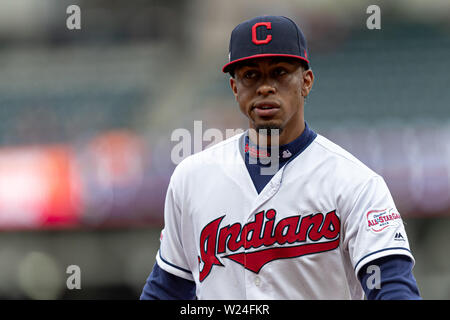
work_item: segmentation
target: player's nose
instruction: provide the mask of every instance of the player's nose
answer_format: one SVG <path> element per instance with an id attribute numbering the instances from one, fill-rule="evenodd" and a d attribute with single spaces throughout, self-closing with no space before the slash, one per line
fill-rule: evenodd
<path id="1" fill-rule="evenodd" d="M 258 95 L 267 96 L 267 95 L 274 94 L 276 91 L 275 87 L 269 83 L 262 83 L 257 89 L 257 93 Z"/>

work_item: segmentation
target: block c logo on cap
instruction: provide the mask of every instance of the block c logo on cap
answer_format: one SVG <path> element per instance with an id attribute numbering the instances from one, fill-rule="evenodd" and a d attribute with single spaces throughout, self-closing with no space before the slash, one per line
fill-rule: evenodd
<path id="1" fill-rule="evenodd" d="M 256 29 L 261 26 L 267 27 L 265 28 L 269 30 L 271 29 L 271 22 L 257 22 L 259 23 L 255 23 L 252 27 L 252 42 L 257 45 L 265 44 L 269 43 L 272 39 L 272 35 L 268 34 L 266 38 L 261 40 L 257 39 Z"/>

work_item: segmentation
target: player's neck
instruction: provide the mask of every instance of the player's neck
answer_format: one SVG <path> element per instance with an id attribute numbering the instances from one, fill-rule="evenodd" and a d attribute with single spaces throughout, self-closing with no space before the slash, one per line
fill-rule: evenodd
<path id="1" fill-rule="evenodd" d="M 250 127 L 249 133 L 249 137 L 252 142 L 260 147 L 265 148 L 274 145 L 282 146 L 288 144 L 296 139 L 302 134 L 305 129 L 305 124 L 302 120 L 301 124 L 292 129 L 288 128 L 284 128 L 280 134 L 271 135 L 269 130 L 260 131 Z"/>

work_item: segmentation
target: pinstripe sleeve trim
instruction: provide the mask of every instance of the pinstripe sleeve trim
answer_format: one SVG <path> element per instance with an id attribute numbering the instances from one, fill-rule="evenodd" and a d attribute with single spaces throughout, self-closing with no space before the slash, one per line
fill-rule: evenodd
<path id="1" fill-rule="evenodd" d="M 183 278 L 189 280 L 194 281 L 191 271 L 176 265 L 170 262 L 163 258 L 161 254 L 161 250 L 159 250 L 157 255 L 156 258 L 158 265 L 164 270 L 175 275 Z"/>
<path id="2" fill-rule="evenodd" d="M 368 254 L 361 258 L 355 265 L 354 269 L 356 274 L 358 274 L 359 269 L 364 265 L 370 261 L 381 257 L 395 254 L 399 254 L 409 256 L 413 261 L 414 263 L 414 259 L 410 250 L 404 247 L 390 247 L 392 248 L 387 248 L 378 250 Z"/>

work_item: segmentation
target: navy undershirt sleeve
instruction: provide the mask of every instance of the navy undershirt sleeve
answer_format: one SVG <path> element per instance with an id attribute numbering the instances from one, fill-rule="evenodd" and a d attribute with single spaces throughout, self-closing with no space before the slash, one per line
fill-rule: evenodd
<path id="1" fill-rule="evenodd" d="M 139 300 L 196 300 L 196 287 L 195 282 L 176 276 L 160 268 L 156 262 L 152 271 L 147 280 Z"/>
<path id="2" fill-rule="evenodd" d="M 409 257 L 401 255 L 391 255 L 374 260 L 362 267 L 358 274 L 358 277 L 368 300 L 419 300 L 421 299 L 415 278 L 412 273 L 413 263 Z M 369 277 L 374 276 L 374 272 L 367 268 L 372 265 L 377 265 L 380 269 L 380 281 L 379 285 L 374 285 L 375 284 Z M 368 288 L 368 283 L 372 283 L 369 287 L 375 287 L 371 289 Z"/>

